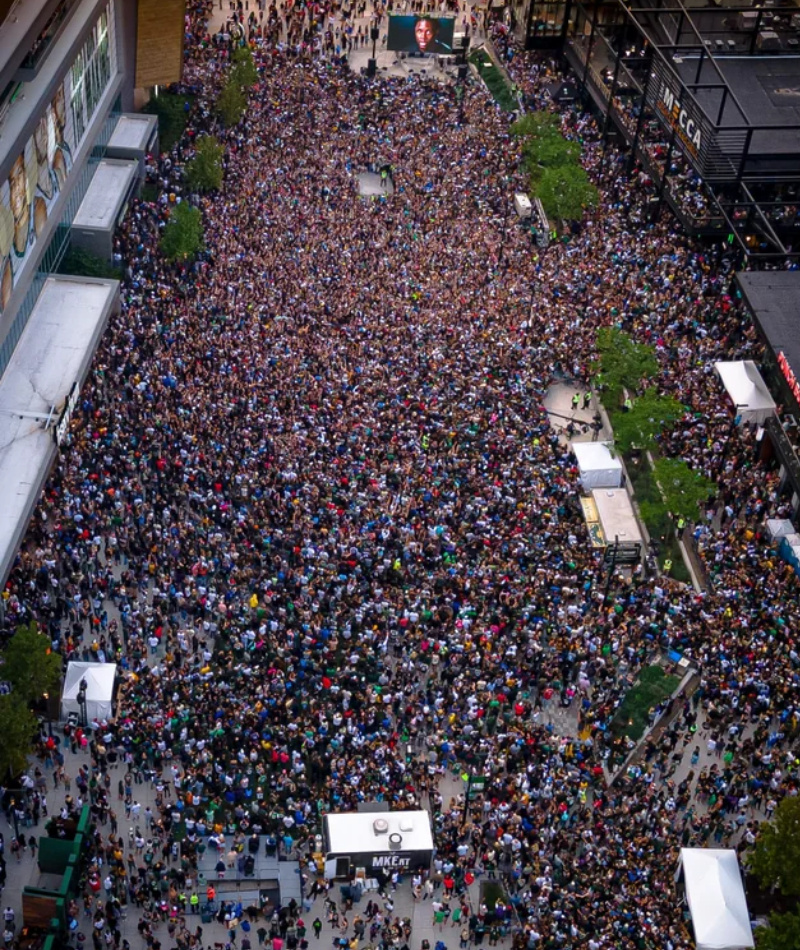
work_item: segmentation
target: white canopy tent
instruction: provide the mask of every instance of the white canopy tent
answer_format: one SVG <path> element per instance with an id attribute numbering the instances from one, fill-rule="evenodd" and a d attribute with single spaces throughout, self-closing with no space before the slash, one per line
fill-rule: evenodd
<path id="1" fill-rule="evenodd" d="M 680 853 L 680 869 L 683 873 L 687 899 L 692 917 L 696 943 L 698 950 L 739 950 L 753 947 L 754 943 L 745 894 L 739 867 L 736 851 L 731 849 L 684 849 Z"/>
<path id="2" fill-rule="evenodd" d="M 774 413 L 776 406 L 758 369 L 753 361 L 734 361 L 730 362 L 716 362 L 714 366 L 731 400 L 736 408 L 736 414 L 744 422 L 764 423 Z"/>
<path id="3" fill-rule="evenodd" d="M 584 490 L 588 492 L 597 489 L 608 488 L 613 489 L 622 486 L 622 462 L 611 453 L 610 443 L 598 442 L 572 442 L 571 448 L 578 462 L 580 478 Z"/>
<path id="4" fill-rule="evenodd" d="M 72 713 L 81 714 L 78 696 L 81 680 L 86 680 L 86 713 L 88 721 L 110 719 L 113 715 L 113 696 L 117 665 L 112 663 L 104 663 L 71 661 L 68 665 L 62 692 L 61 715 L 64 720 Z"/>

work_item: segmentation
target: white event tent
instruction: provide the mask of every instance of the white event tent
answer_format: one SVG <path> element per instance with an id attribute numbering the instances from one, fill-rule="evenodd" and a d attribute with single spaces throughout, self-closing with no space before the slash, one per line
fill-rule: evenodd
<path id="1" fill-rule="evenodd" d="M 776 406 L 758 369 L 753 361 L 715 362 L 714 367 L 736 409 L 736 415 L 744 422 L 764 423 L 774 413 Z"/>
<path id="2" fill-rule="evenodd" d="M 605 488 L 613 489 L 618 488 L 622 485 L 622 465 L 619 459 L 613 455 L 609 443 L 599 442 L 573 442 L 570 446 L 578 462 L 580 479 L 584 490 L 588 491 Z"/>
<path id="3" fill-rule="evenodd" d="M 70 713 L 76 713 L 79 717 L 81 712 L 78 698 L 81 680 L 86 680 L 86 712 L 88 721 L 99 720 L 107 720 L 113 717 L 113 696 L 117 665 L 112 663 L 105 663 L 72 661 L 68 663 L 62 692 L 61 717 L 66 720 Z"/>
<path id="4" fill-rule="evenodd" d="M 680 854 L 679 873 L 683 874 L 684 883 L 698 950 L 740 950 L 754 946 L 749 914 L 736 851 L 731 849 L 682 848 Z"/>

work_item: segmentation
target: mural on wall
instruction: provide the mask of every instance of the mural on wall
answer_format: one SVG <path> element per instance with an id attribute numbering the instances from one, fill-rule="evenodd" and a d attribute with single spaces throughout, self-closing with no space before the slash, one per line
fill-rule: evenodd
<path id="1" fill-rule="evenodd" d="M 72 158 L 84 135 L 113 73 L 110 10 L 108 6 L 98 19 L 91 34 L 38 123 L 35 131 L 14 163 L 6 180 L 0 183 L 0 316 L 7 305 L 16 281 L 45 225 L 72 166 Z"/>
<path id="2" fill-rule="evenodd" d="M 16 276 L 24 266 L 33 246 L 64 183 L 71 165 L 71 157 L 74 146 L 67 138 L 64 83 L 40 119 L 35 131 L 14 163 L 6 181 L 0 184 L 0 264 L 2 275 L 0 286 L 0 312 L 5 308 L 12 292 Z"/>

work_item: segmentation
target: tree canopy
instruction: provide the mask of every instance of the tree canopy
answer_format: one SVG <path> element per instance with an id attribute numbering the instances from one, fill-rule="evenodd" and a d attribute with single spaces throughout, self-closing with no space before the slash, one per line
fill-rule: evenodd
<path id="1" fill-rule="evenodd" d="M 644 449 L 662 432 L 670 429 L 682 418 L 686 411 L 684 406 L 673 397 L 659 395 L 655 387 L 650 387 L 635 399 L 629 411 L 616 413 L 613 421 L 615 444 L 625 454 L 634 448 Z"/>
<path id="2" fill-rule="evenodd" d="M 691 468 L 683 459 L 673 458 L 659 458 L 654 465 L 655 477 L 664 497 L 665 505 L 675 518 L 683 518 L 693 521 L 697 519 L 700 509 L 716 492 L 716 483 Z"/>
<path id="3" fill-rule="evenodd" d="M 164 230 L 160 244 L 162 252 L 167 259 L 172 262 L 186 261 L 194 258 L 203 247 L 203 228 L 200 210 L 185 202 L 181 202 L 173 207 L 169 220 Z"/>
<path id="4" fill-rule="evenodd" d="M 247 99 L 242 87 L 236 80 L 234 75 L 224 85 L 216 101 L 216 110 L 226 127 L 236 126 L 243 116 L 247 105 Z"/>
<path id="5" fill-rule="evenodd" d="M 780 914 L 774 913 L 769 915 L 767 927 L 757 927 L 754 932 L 757 950 L 800 950 L 800 911 Z"/>
<path id="6" fill-rule="evenodd" d="M 755 845 L 749 856 L 749 867 L 763 888 L 777 887 L 785 896 L 800 896 L 800 798 L 787 796 L 779 803 L 770 822 L 762 825 Z"/>
<path id="7" fill-rule="evenodd" d="M 616 328 L 602 328 L 597 332 L 596 345 L 599 355 L 599 359 L 595 367 L 604 390 L 604 405 L 613 408 L 618 404 L 623 389 L 635 390 L 642 380 L 656 376 L 659 370 L 654 348 L 648 345 L 636 343 L 627 333 Z"/>
<path id="8" fill-rule="evenodd" d="M 584 168 L 579 165 L 565 164 L 545 169 L 536 190 L 536 194 L 541 201 L 548 218 L 556 220 L 579 221 L 587 209 L 594 208 L 598 201 L 598 190 L 590 181 Z"/>
<path id="9" fill-rule="evenodd" d="M 32 742 L 37 730 L 37 719 L 20 693 L 14 692 L 0 697 L 0 734 L 2 738 L 0 745 L 0 784 L 5 784 L 8 778 L 18 775 L 26 769 L 28 757 L 31 751 Z"/>
<path id="10" fill-rule="evenodd" d="M 26 704 L 40 700 L 44 694 L 58 690 L 62 671 L 61 656 L 53 652 L 48 638 L 39 632 L 34 622 L 26 626 L 20 626 L 11 638 L 4 652 L 3 676 L 12 686 L 13 694 Z"/>
<path id="11" fill-rule="evenodd" d="M 250 88 L 258 82 L 259 78 L 258 71 L 253 58 L 252 51 L 249 46 L 243 46 L 236 49 L 233 55 L 233 67 L 232 67 L 229 81 L 236 83 L 241 88 Z"/>
<path id="12" fill-rule="evenodd" d="M 581 149 L 577 142 L 566 139 L 561 133 L 560 120 L 556 115 L 546 112 L 535 112 L 524 115 L 511 126 L 511 134 L 522 140 L 522 151 L 526 169 L 531 176 L 532 190 L 536 192 L 546 169 L 566 165 L 579 166 Z"/>
<path id="13" fill-rule="evenodd" d="M 597 189 L 590 181 L 586 172 L 580 163 L 581 147 L 577 141 L 566 139 L 561 130 L 561 122 L 558 116 L 548 112 L 537 112 L 524 115 L 510 126 L 512 135 L 521 140 L 523 161 L 530 178 L 531 192 L 541 200 L 545 212 L 550 219 L 576 221 L 581 219 L 586 209 L 596 207 L 599 197 Z"/>
<path id="14" fill-rule="evenodd" d="M 193 191 L 206 192 L 217 190 L 221 187 L 223 179 L 223 165 L 224 147 L 214 136 L 204 135 L 197 139 L 195 155 L 186 165 L 186 179 L 189 186 Z"/>

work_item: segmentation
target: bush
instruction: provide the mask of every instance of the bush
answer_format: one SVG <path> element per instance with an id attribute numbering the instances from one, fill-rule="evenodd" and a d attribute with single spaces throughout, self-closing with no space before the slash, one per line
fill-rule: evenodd
<path id="1" fill-rule="evenodd" d="M 481 78 L 496 101 L 504 111 L 514 111 L 520 107 L 514 95 L 502 72 L 496 65 L 488 53 L 484 50 L 474 50 L 469 57 L 469 61 L 476 67 Z"/>
<path id="2" fill-rule="evenodd" d="M 640 739 L 649 724 L 649 715 L 651 708 L 668 698 L 680 684 L 680 678 L 673 675 L 667 675 L 660 665 L 655 664 L 643 669 L 639 675 L 637 683 L 629 690 L 619 707 L 611 723 L 611 730 L 616 734 L 624 734 L 634 741 Z"/>
<path id="3" fill-rule="evenodd" d="M 203 233 L 201 211 L 183 202 L 174 207 L 161 240 L 161 251 L 170 262 L 186 261 L 194 258 L 203 247 Z"/>
<path id="4" fill-rule="evenodd" d="M 70 245 L 59 265 L 57 270 L 59 274 L 93 278 L 121 280 L 123 275 L 121 269 L 113 265 L 108 261 L 82 248 Z"/>
<path id="5" fill-rule="evenodd" d="M 160 149 L 164 152 L 169 152 L 178 142 L 186 129 L 194 97 L 190 95 L 179 95 L 168 92 L 162 92 L 157 96 L 153 96 L 143 109 L 144 113 L 156 115 L 159 121 L 159 141 Z"/>

